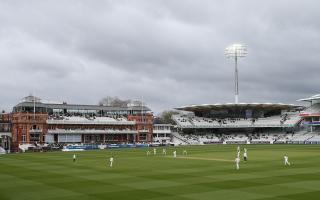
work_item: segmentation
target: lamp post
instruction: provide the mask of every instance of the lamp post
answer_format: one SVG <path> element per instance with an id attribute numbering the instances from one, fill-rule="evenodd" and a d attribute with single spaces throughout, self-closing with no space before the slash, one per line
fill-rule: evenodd
<path id="1" fill-rule="evenodd" d="M 247 47 L 245 44 L 237 43 L 236 43 L 229 46 L 225 49 L 225 54 L 227 58 L 234 58 L 235 62 L 235 103 L 238 104 L 239 93 L 238 84 L 238 58 L 240 57 L 244 57 L 246 56 L 248 52 L 247 51 Z"/>

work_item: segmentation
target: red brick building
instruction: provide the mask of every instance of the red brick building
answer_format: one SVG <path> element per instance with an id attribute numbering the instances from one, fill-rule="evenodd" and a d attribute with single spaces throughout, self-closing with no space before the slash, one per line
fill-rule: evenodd
<path id="1" fill-rule="evenodd" d="M 1 113 L 0 116 L 0 146 L 6 150 L 10 150 L 11 146 L 11 135 L 12 137 L 11 128 L 11 114 L 7 113 Z"/>
<path id="2" fill-rule="evenodd" d="M 21 102 L 14 107 L 12 113 L 8 114 L 9 118 L 8 122 L 12 136 L 12 147 L 15 151 L 20 144 L 41 143 L 121 143 L 148 143 L 152 142 L 153 126 L 153 115 L 151 111 L 148 107 L 141 105 L 130 105 L 118 107 L 95 105 L 85 105 L 61 103 L 62 104 L 44 103 L 38 98 L 32 96 L 28 96 Z"/>

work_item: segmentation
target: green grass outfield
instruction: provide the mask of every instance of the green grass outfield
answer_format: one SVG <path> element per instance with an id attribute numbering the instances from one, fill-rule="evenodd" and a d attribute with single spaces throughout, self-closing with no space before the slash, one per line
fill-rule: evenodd
<path id="1" fill-rule="evenodd" d="M 259 199 L 263 200 L 320 199 L 320 145 L 242 145 L 248 149 L 249 162 L 241 162 L 239 171 L 235 170 L 234 160 L 236 153 L 236 145 L 210 145 L 208 146 L 192 146 L 176 148 L 178 158 L 174 160 L 172 156 L 173 147 L 167 149 L 167 156 L 161 155 L 163 149 L 158 147 L 158 155 L 146 156 L 146 148 L 126 149 L 112 149 L 77 152 L 77 162 L 73 164 L 72 159 L 73 152 L 53 152 L 0 155 L 0 200 L 12 199 L 17 200 L 24 199 L 39 200 L 46 199 L 55 200 L 59 199 L 82 200 L 109 199 L 126 200 L 135 199 L 139 200 L 150 199 L 156 200 L 161 199 L 169 200 L 196 199 L 202 200 L 211 199 L 222 199 L 226 200 L 233 199 L 242 200 Z M 283 156 L 287 152 L 292 166 L 286 168 L 283 164 Z M 113 153 L 115 156 L 114 167 L 110 168 L 107 161 Z M 188 154 L 187 158 L 182 158 L 182 151 L 186 147 Z"/>

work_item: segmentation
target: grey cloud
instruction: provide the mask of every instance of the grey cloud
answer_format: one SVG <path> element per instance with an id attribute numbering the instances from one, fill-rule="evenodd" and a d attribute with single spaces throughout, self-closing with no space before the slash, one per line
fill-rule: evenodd
<path id="1" fill-rule="evenodd" d="M 0 108 L 9 109 L 22 97 L 34 91 L 37 95 L 49 100 L 64 100 L 77 103 L 97 103 L 99 99 L 107 95 L 112 95 L 124 98 L 138 99 L 143 98 L 155 112 L 183 105 L 199 103 L 233 102 L 233 62 L 224 57 L 224 48 L 234 42 L 243 42 L 248 45 L 249 55 L 239 61 L 240 97 L 241 101 L 294 103 L 296 99 L 318 93 L 317 82 L 320 72 L 319 68 L 320 40 L 319 2 L 315 0 L 297 1 L 299 0 L 263 1 L 250 0 L 240 1 L 235 0 L 219 1 L 205 0 L 201 1 L 183 0 L 166 1 L 162 0 L 150 1 L 142 0 L 124 1 L 91 1 L 87 0 L 62 2 L 33 0 L 34 1 L 0 1 L 0 68 L 2 76 L 0 80 L 0 90 L 7 92 L 0 100 Z"/>

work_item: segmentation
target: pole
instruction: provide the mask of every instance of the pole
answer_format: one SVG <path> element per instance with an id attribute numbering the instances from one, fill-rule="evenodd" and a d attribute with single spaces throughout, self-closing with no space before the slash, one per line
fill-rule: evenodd
<path id="1" fill-rule="evenodd" d="M 238 104 L 238 98 L 239 94 L 238 87 L 238 74 L 237 59 L 237 51 L 235 54 L 235 104 Z"/>

